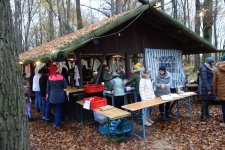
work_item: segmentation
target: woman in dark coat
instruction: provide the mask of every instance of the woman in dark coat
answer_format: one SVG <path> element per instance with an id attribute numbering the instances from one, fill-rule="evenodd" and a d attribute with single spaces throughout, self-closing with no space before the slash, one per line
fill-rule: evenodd
<path id="1" fill-rule="evenodd" d="M 213 83 L 212 85 L 213 77 L 213 73 L 215 61 L 214 60 L 212 57 L 207 57 L 209 58 L 206 58 L 205 62 L 200 68 L 199 73 L 200 71 L 199 78 L 199 94 L 202 95 L 203 99 L 202 98 L 201 114 L 201 118 L 200 116 L 201 121 L 205 121 L 206 119 L 210 117 L 209 114 L 208 106 L 208 102 L 213 95 Z"/>
<path id="2" fill-rule="evenodd" d="M 54 65 L 52 65 L 52 66 L 48 68 L 50 73 L 47 84 L 47 96 L 49 100 L 50 103 L 55 107 L 54 118 L 54 128 L 58 129 L 60 126 L 62 115 L 62 103 L 64 103 L 65 99 L 65 95 L 64 88 L 68 87 L 67 86 L 66 82 L 63 76 L 59 74 L 56 73 L 56 72 L 58 69 L 58 67 Z"/>

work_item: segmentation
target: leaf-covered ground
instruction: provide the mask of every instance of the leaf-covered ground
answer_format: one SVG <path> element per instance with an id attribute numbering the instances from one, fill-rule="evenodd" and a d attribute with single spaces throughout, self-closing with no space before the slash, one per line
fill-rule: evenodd
<path id="1" fill-rule="evenodd" d="M 193 106 L 193 120 L 192 124 L 189 120 L 189 116 L 188 109 L 184 106 L 181 107 L 182 119 L 176 119 L 176 118 L 166 122 L 162 122 L 157 120 L 158 116 L 158 107 L 154 107 L 152 117 L 155 123 L 152 127 L 146 127 L 147 133 L 147 137 L 146 141 L 137 138 L 133 138 L 128 141 L 119 143 L 107 144 L 107 137 L 99 134 L 97 131 L 97 127 L 96 124 L 81 124 L 77 122 L 73 121 L 68 121 L 63 124 L 62 128 L 58 130 L 53 130 L 53 123 L 47 123 L 43 122 L 37 114 L 35 114 L 36 121 L 29 123 L 30 131 L 30 136 L 31 148 L 34 150 L 60 150 L 97 149 L 131 149 L 129 150 L 155 149 L 164 150 L 162 149 L 197 150 L 201 150 L 205 149 L 214 150 L 225 150 L 225 128 L 221 128 L 219 125 L 222 120 L 222 114 L 220 105 L 210 105 L 210 113 L 212 116 L 207 122 L 203 123 L 199 122 L 200 108 L 200 104 L 196 102 Z M 139 127 L 141 125 L 136 125 Z"/>

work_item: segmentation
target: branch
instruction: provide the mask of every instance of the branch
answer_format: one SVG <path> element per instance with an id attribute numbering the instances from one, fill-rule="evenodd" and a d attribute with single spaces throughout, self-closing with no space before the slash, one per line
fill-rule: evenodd
<path id="1" fill-rule="evenodd" d="M 85 6 L 86 7 L 94 10 L 99 12 L 103 14 L 107 17 L 109 18 L 111 16 L 105 12 L 100 10 L 96 8 L 91 7 L 83 4 L 81 4 L 81 6 Z"/>

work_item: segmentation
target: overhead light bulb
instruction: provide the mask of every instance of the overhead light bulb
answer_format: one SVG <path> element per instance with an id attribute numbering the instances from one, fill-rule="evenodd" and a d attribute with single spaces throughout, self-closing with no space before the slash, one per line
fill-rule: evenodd
<path id="1" fill-rule="evenodd" d="M 204 16 L 204 12 L 202 10 L 199 14 L 199 17 L 203 17 Z"/>

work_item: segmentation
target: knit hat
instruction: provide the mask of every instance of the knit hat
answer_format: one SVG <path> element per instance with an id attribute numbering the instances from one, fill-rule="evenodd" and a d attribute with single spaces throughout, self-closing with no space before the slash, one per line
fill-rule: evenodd
<path id="1" fill-rule="evenodd" d="M 145 72 L 146 74 L 151 75 L 151 71 L 152 73 L 151 69 L 147 69 Z"/>
<path id="2" fill-rule="evenodd" d="M 52 66 L 48 67 L 48 69 L 50 73 L 50 75 L 56 75 L 56 73 L 58 69 L 59 68 L 55 65 L 50 65 Z"/>
<path id="3" fill-rule="evenodd" d="M 112 75 L 112 77 L 118 77 L 120 75 L 116 72 L 113 72 Z"/>
<path id="4" fill-rule="evenodd" d="M 164 66 L 160 66 L 159 69 L 160 70 L 164 71 L 165 73 L 166 71 L 166 67 Z"/>
<path id="5" fill-rule="evenodd" d="M 215 62 L 215 61 L 213 57 L 207 57 L 205 61 L 206 63 L 211 64 Z"/>
<path id="6" fill-rule="evenodd" d="M 136 63 L 134 66 L 134 69 L 139 69 L 143 66 L 139 63 Z"/>
<path id="7" fill-rule="evenodd" d="M 221 61 L 225 61 L 225 55 L 224 53 L 221 57 Z"/>

